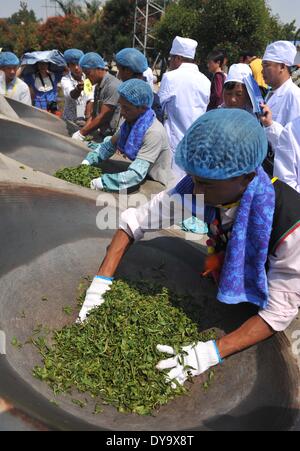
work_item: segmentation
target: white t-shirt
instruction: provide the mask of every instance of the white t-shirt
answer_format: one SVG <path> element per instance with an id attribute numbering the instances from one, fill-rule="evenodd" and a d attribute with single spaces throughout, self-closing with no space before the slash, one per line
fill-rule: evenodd
<path id="1" fill-rule="evenodd" d="M 27 84 L 20 79 L 16 77 L 12 82 L 7 85 L 5 79 L 5 75 L 3 71 L 0 71 L 0 94 L 18 101 L 28 105 L 32 105 L 32 102 L 29 88 Z"/>
<path id="2" fill-rule="evenodd" d="M 89 99 L 89 95 L 83 90 L 78 98 L 79 99 L 73 99 L 70 94 L 76 87 L 78 82 L 78 81 L 74 79 L 70 71 L 70 73 L 63 77 L 61 81 L 61 85 L 65 99 L 65 103 L 63 115 L 63 119 L 66 120 L 75 121 L 79 118 L 84 118 L 85 114 L 86 103 Z M 81 81 L 85 81 L 85 76 L 83 76 Z"/>

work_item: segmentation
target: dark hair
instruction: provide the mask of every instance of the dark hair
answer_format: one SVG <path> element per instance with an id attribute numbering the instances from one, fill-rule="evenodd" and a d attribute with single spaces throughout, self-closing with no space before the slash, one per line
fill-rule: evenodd
<path id="1" fill-rule="evenodd" d="M 236 86 L 239 83 L 237 82 L 231 81 L 233 82 L 228 82 L 224 84 L 224 88 L 223 89 L 228 91 L 232 91 Z"/>
<path id="2" fill-rule="evenodd" d="M 241 51 L 239 54 L 239 58 L 243 58 L 244 61 L 247 57 L 249 57 L 253 58 L 252 57 L 256 56 L 256 53 L 255 52 L 250 50 L 245 50 L 247 51 Z"/>
<path id="3" fill-rule="evenodd" d="M 193 63 L 196 61 L 192 58 L 182 57 L 181 55 L 181 57 L 183 62 L 189 63 Z"/>
<path id="4" fill-rule="evenodd" d="M 133 73 L 132 78 L 138 78 L 142 76 L 143 75 L 142 71 L 141 73 L 135 72 L 128 66 L 120 65 L 122 64 L 117 63 L 117 65 L 120 69 L 125 70 L 127 70 Z"/>
<path id="5" fill-rule="evenodd" d="M 223 51 L 219 50 L 215 50 L 215 51 L 210 52 L 207 58 L 208 61 L 212 60 L 213 61 L 216 63 L 219 62 L 221 67 L 224 63 L 225 55 Z"/>
<path id="6" fill-rule="evenodd" d="M 217 51 L 223 54 L 225 59 L 226 57 L 227 59 L 228 55 L 227 50 L 222 48 L 218 48 L 213 51 Z"/>

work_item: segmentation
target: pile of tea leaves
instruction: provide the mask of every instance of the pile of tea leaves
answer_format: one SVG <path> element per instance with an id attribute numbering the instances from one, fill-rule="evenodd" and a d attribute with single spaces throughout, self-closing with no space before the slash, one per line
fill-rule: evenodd
<path id="1" fill-rule="evenodd" d="M 114 405 L 120 412 L 129 412 L 145 415 L 149 414 L 175 397 L 187 392 L 187 387 L 178 385 L 176 389 L 171 388 L 170 384 L 165 382 L 165 374 L 154 368 L 160 359 L 171 357 L 157 351 L 156 344 L 172 345 L 178 353 L 182 345 L 187 345 L 200 340 L 205 341 L 216 338 L 214 331 L 199 333 L 197 325 L 190 320 L 181 309 L 173 306 L 180 302 L 179 296 L 165 288 L 143 281 L 135 283 L 118 280 L 113 282 L 111 290 L 105 294 L 105 302 L 99 307 L 94 309 L 85 322 L 66 326 L 61 330 L 54 330 L 50 345 L 47 339 L 36 340 L 35 344 L 38 348 L 44 364 L 33 369 L 34 376 L 48 383 L 55 393 L 71 393 L 75 389 L 83 393 L 89 393 L 93 398 L 100 397 L 102 403 Z M 80 304 L 84 300 L 86 288 L 80 295 Z"/>
<path id="2" fill-rule="evenodd" d="M 86 165 L 81 165 L 78 167 L 66 168 L 58 170 L 54 175 L 56 177 L 63 180 L 85 187 L 90 188 L 90 183 L 93 179 L 101 177 L 102 173 L 101 169 L 92 166 Z"/>

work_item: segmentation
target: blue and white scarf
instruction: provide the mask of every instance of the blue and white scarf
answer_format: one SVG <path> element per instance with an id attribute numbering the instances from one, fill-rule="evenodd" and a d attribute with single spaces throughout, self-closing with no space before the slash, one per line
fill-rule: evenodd
<path id="1" fill-rule="evenodd" d="M 120 136 L 118 140 L 117 146 L 121 153 L 125 154 L 131 161 L 135 160 L 140 149 L 143 143 L 144 137 L 147 131 L 153 123 L 155 118 L 155 112 L 150 108 L 142 115 L 138 119 L 132 126 L 125 121 L 122 125 L 120 129 Z"/>
<path id="2" fill-rule="evenodd" d="M 257 175 L 248 186 L 241 199 L 225 253 L 225 258 L 221 273 L 217 298 L 223 303 L 232 304 L 247 302 L 257 305 L 261 308 L 266 308 L 268 301 L 268 286 L 265 266 L 268 258 L 268 250 L 272 229 L 275 206 L 275 193 L 273 184 L 263 169 L 259 167 L 256 171 Z M 181 195 L 193 193 L 193 181 L 188 175 L 171 191 Z M 210 218 L 206 217 L 206 222 L 212 221 L 216 215 L 216 208 L 208 207 L 205 215 L 209 214 Z"/>

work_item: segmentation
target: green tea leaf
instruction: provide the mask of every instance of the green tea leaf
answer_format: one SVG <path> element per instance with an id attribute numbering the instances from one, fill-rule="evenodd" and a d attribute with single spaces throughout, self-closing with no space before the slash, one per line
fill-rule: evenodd
<path id="1" fill-rule="evenodd" d="M 34 368 L 33 372 L 34 376 L 48 383 L 55 395 L 76 390 L 80 393 L 85 393 L 97 399 L 94 414 L 101 413 L 101 405 L 108 404 L 115 406 L 120 412 L 130 412 L 142 415 L 150 415 L 155 410 L 177 396 L 187 393 L 188 387 L 178 384 L 174 390 L 165 380 L 165 374 L 155 368 L 158 361 L 165 357 L 155 349 L 157 344 L 169 344 L 183 357 L 182 347 L 200 341 L 207 341 L 216 338 L 214 331 L 199 332 L 197 325 L 177 305 L 184 305 L 187 301 L 182 296 L 178 296 L 167 288 L 141 280 L 135 283 L 116 279 L 109 290 L 104 296 L 105 301 L 102 305 L 92 310 L 85 323 L 68 325 L 59 330 L 54 330 L 50 336 L 33 338 L 32 342 L 39 350 L 43 364 Z M 82 305 L 90 279 L 85 277 L 79 284 L 77 304 Z M 83 408 L 85 403 L 77 400 L 71 401 Z M 209 372 L 209 381 L 205 387 L 214 379 Z M 70 306 L 62 309 L 69 313 Z"/>
<path id="2" fill-rule="evenodd" d="M 93 179 L 101 177 L 102 173 L 101 169 L 91 166 L 86 165 L 82 165 L 74 168 L 67 168 L 59 170 L 53 175 L 60 179 L 85 187 L 90 188 L 90 183 Z"/>

